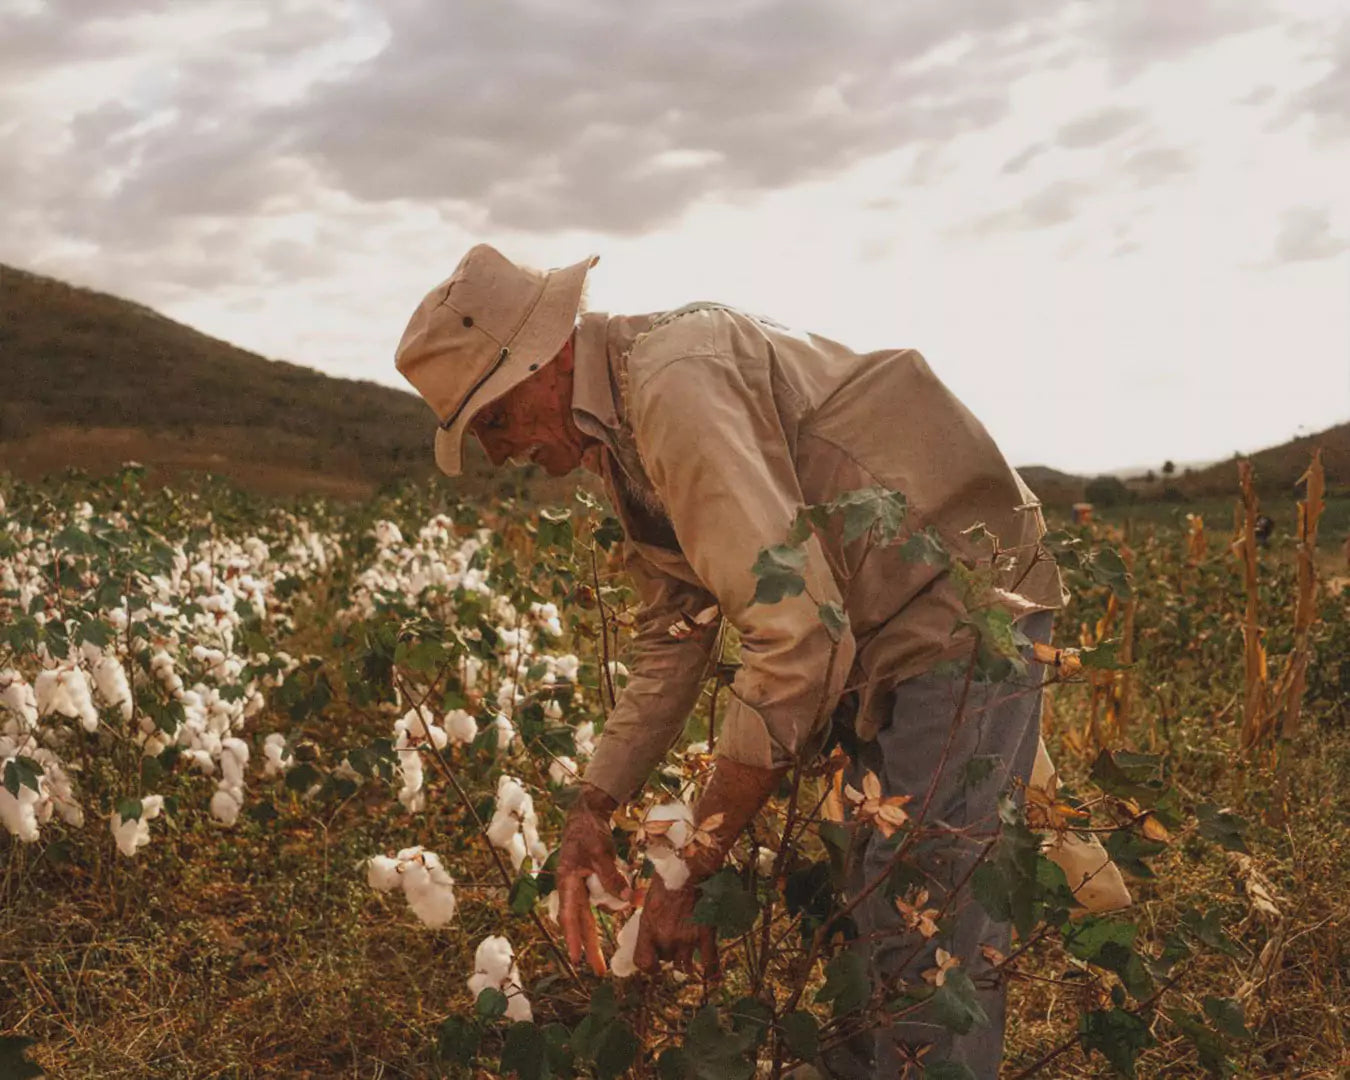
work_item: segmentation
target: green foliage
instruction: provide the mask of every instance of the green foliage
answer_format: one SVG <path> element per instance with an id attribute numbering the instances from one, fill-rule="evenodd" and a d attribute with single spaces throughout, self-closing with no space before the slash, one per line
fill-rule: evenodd
<path id="1" fill-rule="evenodd" d="M 839 1017 L 860 1009 L 871 997 L 871 984 L 865 958 L 854 951 L 844 951 L 836 955 L 826 967 L 826 982 L 816 993 L 815 1000 L 817 1004 L 832 1004 L 834 1016 Z"/>
<path id="2" fill-rule="evenodd" d="M 44 1071 L 27 1058 L 27 1049 L 33 1045 L 34 1040 L 16 1035 L 0 1035 L 0 1076 L 8 1080 L 31 1080 L 45 1076 Z"/>
<path id="3" fill-rule="evenodd" d="M 805 581 L 801 575 L 806 563 L 806 553 L 799 548 L 781 545 L 762 549 L 751 569 L 757 580 L 754 603 L 771 604 L 802 593 L 805 587 Z"/>
<path id="4" fill-rule="evenodd" d="M 760 907 L 753 893 L 744 887 L 735 869 L 724 868 L 708 878 L 699 885 L 699 898 L 694 907 L 692 918 L 696 924 L 716 927 L 720 938 L 724 939 L 737 937 L 749 931 L 754 925 Z"/>
<path id="5" fill-rule="evenodd" d="M 1117 1007 L 1112 1009 L 1086 1012 L 1080 1018 L 1079 1037 L 1085 1052 L 1100 1052 L 1120 1075 L 1133 1079 L 1136 1075 L 1136 1061 L 1140 1053 L 1155 1043 L 1147 1022 L 1133 1013 Z"/>

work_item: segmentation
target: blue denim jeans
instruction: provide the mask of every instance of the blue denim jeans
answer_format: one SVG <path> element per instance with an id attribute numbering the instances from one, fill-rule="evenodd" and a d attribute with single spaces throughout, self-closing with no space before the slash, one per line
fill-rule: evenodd
<path id="1" fill-rule="evenodd" d="M 849 770 L 848 782 L 860 790 L 865 772 L 877 774 L 885 796 L 908 795 L 911 817 L 918 816 L 950 735 L 953 739 L 925 820 L 928 826 L 950 827 L 949 841 L 918 845 L 905 860 L 916 867 L 929 894 L 925 907 L 940 908 L 950 892 L 966 878 L 983 847 L 999 832 L 998 799 L 1003 792 L 1013 792 L 1019 802 L 1033 765 L 1039 733 L 1042 666 L 1031 661 L 1027 676 L 997 683 L 971 682 L 964 709 L 958 710 L 964 679 L 932 674 L 916 677 L 897 686 L 891 719 L 874 740 L 862 745 Z M 855 947 L 867 958 L 873 980 L 924 986 L 923 972 L 936 966 L 935 953 L 940 946 L 959 960 L 961 968 L 974 979 L 990 971 L 980 947 L 987 944 L 1005 954 L 1009 951 L 1011 927 L 990 918 L 972 897 L 968 883 L 957 892 L 951 930 L 926 941 L 908 928 L 884 888 L 878 888 L 853 911 L 860 935 Z M 1006 989 L 1001 985 L 980 991 L 980 1001 L 991 1022 L 959 1037 L 924 1017 L 922 1008 L 891 1027 L 864 1034 L 826 1052 L 821 1063 L 828 1075 L 854 1080 L 922 1075 L 921 1067 L 907 1074 L 905 1048 L 932 1044 L 922 1060 L 925 1065 L 945 1060 L 962 1063 L 980 1080 L 996 1080 L 1001 1059 L 1006 1005 Z M 855 858 L 849 893 L 855 895 L 890 866 L 900 835 L 888 841 L 871 829 L 860 858 Z M 1049 642 L 1053 613 L 1041 612 L 1024 618 L 1018 626 L 1031 640 Z"/>

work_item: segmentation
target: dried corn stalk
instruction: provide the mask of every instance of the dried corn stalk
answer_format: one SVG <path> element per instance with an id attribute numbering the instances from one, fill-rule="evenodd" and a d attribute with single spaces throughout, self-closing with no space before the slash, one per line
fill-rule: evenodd
<path id="1" fill-rule="evenodd" d="M 1239 514 L 1240 529 L 1231 548 L 1243 566 L 1246 600 L 1243 628 L 1244 652 L 1244 706 L 1239 745 L 1250 753 L 1264 740 L 1270 729 L 1267 686 L 1268 675 L 1266 654 L 1258 621 L 1259 607 L 1259 592 L 1255 532 L 1258 505 L 1252 482 L 1251 462 L 1243 461 L 1238 465 L 1242 496 Z"/>
<path id="2" fill-rule="evenodd" d="M 1299 481 L 1306 484 L 1305 499 L 1298 504 L 1298 553 L 1297 586 L 1294 626 L 1294 644 L 1272 695 L 1274 706 L 1272 712 L 1278 714 L 1281 734 L 1288 738 L 1297 731 L 1310 656 L 1309 635 L 1315 617 L 1316 569 L 1315 556 L 1318 524 L 1324 505 L 1325 478 L 1319 449 L 1315 451 L 1310 466 Z"/>

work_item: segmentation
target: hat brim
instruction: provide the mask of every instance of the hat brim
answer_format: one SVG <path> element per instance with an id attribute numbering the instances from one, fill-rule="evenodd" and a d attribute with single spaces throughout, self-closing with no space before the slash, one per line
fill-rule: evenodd
<path id="1" fill-rule="evenodd" d="M 438 467 L 449 476 L 460 476 L 463 465 L 463 444 L 473 420 L 482 409 L 528 378 L 557 355 L 573 330 L 587 273 L 598 260 L 596 255 L 548 274 L 539 299 L 511 340 L 506 343 L 508 357 L 473 394 L 449 428 L 438 428 L 435 439 L 435 460 Z"/>

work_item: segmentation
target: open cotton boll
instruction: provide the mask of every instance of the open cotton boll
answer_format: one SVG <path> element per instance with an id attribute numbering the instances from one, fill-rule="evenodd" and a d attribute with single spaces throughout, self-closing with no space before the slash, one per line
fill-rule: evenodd
<path id="1" fill-rule="evenodd" d="M 678 890 L 687 883 L 690 873 L 687 863 L 678 853 L 668 850 L 657 851 L 649 849 L 646 857 L 651 861 L 656 872 L 661 878 L 667 889 Z"/>
<path id="2" fill-rule="evenodd" d="M 125 670 L 120 662 L 113 656 L 104 656 L 95 663 L 93 670 L 94 683 L 100 697 L 109 707 L 117 708 L 125 721 L 129 721 L 133 714 L 132 697 Z"/>
<path id="3" fill-rule="evenodd" d="M 210 811 L 213 817 L 227 826 L 232 826 L 236 824 L 242 805 L 242 792 L 237 788 L 225 786 L 220 786 L 213 795 L 210 804 Z"/>
<path id="4" fill-rule="evenodd" d="M 132 857 L 142 847 L 146 846 L 150 841 L 149 822 L 159 815 L 163 807 L 163 797 L 159 795 L 151 795 L 141 798 L 141 813 L 138 819 L 124 821 L 118 811 L 114 810 L 110 820 L 110 829 L 119 850 L 125 856 Z"/>
<path id="5" fill-rule="evenodd" d="M 12 669 L 0 670 L 0 719 L 6 711 L 16 722 L 17 731 L 23 731 L 37 724 L 39 712 L 33 689 L 18 672 Z M 0 725 L 0 730 L 8 730 L 8 725 Z"/>
<path id="6" fill-rule="evenodd" d="M 400 864 L 398 859 L 377 855 L 369 858 L 366 862 L 368 884 L 379 892 L 386 893 L 390 892 L 401 885 L 399 870 Z"/>
<path id="7" fill-rule="evenodd" d="M 507 851 L 514 869 L 518 871 L 522 865 L 527 854 L 526 840 L 520 832 L 516 832 L 511 838 L 507 846 Z"/>
<path id="8" fill-rule="evenodd" d="M 603 907 L 608 910 L 617 912 L 625 910 L 631 906 L 629 902 L 612 895 L 607 891 L 598 875 L 591 873 L 586 880 L 590 903 L 595 906 Z"/>
<path id="9" fill-rule="evenodd" d="M 508 993 L 507 1001 L 506 1016 L 510 1020 L 518 1022 L 533 1022 L 532 1006 L 522 990 L 516 988 L 514 992 Z M 515 982 L 518 987 L 518 976 Z"/>
<path id="10" fill-rule="evenodd" d="M 632 976 L 637 970 L 634 957 L 640 928 L 641 910 L 638 910 L 625 922 L 617 937 L 617 948 L 610 962 L 610 970 L 616 977 L 625 978 Z"/>
<path id="11" fill-rule="evenodd" d="M 264 778 L 270 778 L 280 775 L 285 775 L 294 764 L 294 757 L 286 747 L 284 736 L 278 732 L 274 732 L 265 737 L 263 746 L 264 756 Z"/>
<path id="12" fill-rule="evenodd" d="M 672 846 L 677 849 L 681 849 L 693 838 L 695 823 L 693 809 L 685 802 L 668 802 L 651 807 L 644 816 L 644 824 L 671 821 L 670 827 L 661 835 Z"/>
<path id="13" fill-rule="evenodd" d="M 457 709 L 449 712 L 445 715 L 443 722 L 444 729 L 450 740 L 457 744 L 467 744 L 472 743 L 479 733 L 476 721 L 467 711 Z"/>
<path id="14" fill-rule="evenodd" d="M 220 761 L 224 783 L 233 786 L 242 786 L 244 778 L 244 769 L 250 757 L 248 745 L 238 738 L 229 737 L 221 740 Z"/>
<path id="15" fill-rule="evenodd" d="M 405 865 L 403 876 L 403 886 L 410 907 L 418 918 L 429 927 L 438 928 L 447 924 L 454 916 L 456 909 L 456 901 L 453 890 L 453 880 L 440 864 L 439 858 L 432 853 L 425 853 L 422 864 L 410 863 Z"/>
<path id="16" fill-rule="evenodd" d="M 574 734 L 574 740 L 578 757 L 584 760 L 594 755 L 596 740 L 594 725 L 592 721 L 586 720 L 576 726 Z"/>
<path id="17" fill-rule="evenodd" d="M 578 775 L 578 767 L 576 762 L 571 758 L 561 754 L 550 763 L 548 773 L 551 781 L 559 786 L 565 786 L 575 781 Z"/>
<path id="18" fill-rule="evenodd" d="M 0 786 L 0 821 L 9 833 L 22 842 L 31 843 L 39 840 L 39 826 L 37 816 L 37 809 L 41 793 L 21 784 L 16 795 L 12 794 L 7 788 Z"/>

